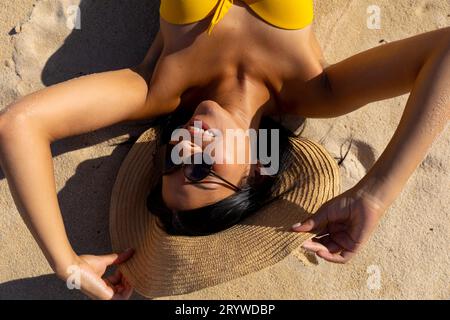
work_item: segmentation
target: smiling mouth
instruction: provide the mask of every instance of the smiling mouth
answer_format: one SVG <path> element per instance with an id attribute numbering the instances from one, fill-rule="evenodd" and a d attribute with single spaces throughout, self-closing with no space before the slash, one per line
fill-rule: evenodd
<path id="1" fill-rule="evenodd" d="M 189 125 L 194 126 L 195 121 L 196 122 L 200 122 L 201 124 L 201 130 L 202 128 L 205 132 L 206 131 L 210 129 L 210 126 L 204 121 L 198 118 L 195 118 L 195 117 L 190 121 Z"/>
<path id="2" fill-rule="evenodd" d="M 215 137 L 214 131 L 210 129 L 209 125 L 202 120 L 201 120 L 197 118 L 193 118 L 185 127 L 193 136 L 198 135 L 213 138 Z M 201 127 L 197 125 L 200 123 Z"/>

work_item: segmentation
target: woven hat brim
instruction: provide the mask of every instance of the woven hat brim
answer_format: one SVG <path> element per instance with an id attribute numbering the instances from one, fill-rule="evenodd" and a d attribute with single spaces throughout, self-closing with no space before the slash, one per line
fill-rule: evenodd
<path id="1" fill-rule="evenodd" d="M 304 220 L 316 212 L 321 205 L 339 193 L 339 177 L 337 164 L 322 146 L 303 138 L 290 138 L 290 147 L 281 160 L 283 172 L 275 189 L 282 191 L 296 181 L 300 181 L 293 190 L 238 224 L 226 230 L 212 235 L 195 237 L 169 235 L 161 229 L 155 216 L 149 213 L 146 207 L 146 197 L 161 177 L 160 161 L 156 161 L 159 146 L 160 129 L 151 128 L 141 135 L 124 160 L 117 176 L 112 195 L 110 211 L 110 232 L 113 249 L 117 252 L 131 247 L 136 250 L 135 255 L 126 263 L 120 266 L 120 270 L 139 294 L 151 298 L 183 294 L 209 287 L 261 270 L 282 260 L 313 235 L 305 233 L 295 233 L 290 230 L 292 224 Z"/>

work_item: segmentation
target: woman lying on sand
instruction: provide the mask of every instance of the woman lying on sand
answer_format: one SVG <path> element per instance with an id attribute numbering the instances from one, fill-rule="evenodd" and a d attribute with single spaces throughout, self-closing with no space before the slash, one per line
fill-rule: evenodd
<path id="1" fill-rule="evenodd" d="M 80 77 L 45 89 L 25 97 L 6 108 L 0 116 L 0 160 L 17 207 L 52 268 L 61 279 L 68 279 L 67 266 L 78 265 L 87 275 L 82 284 L 82 290 L 91 297 L 104 299 L 129 297 L 132 289 L 120 273 L 105 280 L 101 278 L 107 266 L 125 261 L 132 255 L 132 251 L 101 256 L 79 255 L 73 250 L 66 234 L 55 190 L 50 144 L 59 139 L 88 132 L 122 122 L 157 118 L 182 110 L 194 116 L 185 124 L 188 129 L 194 119 L 222 131 L 226 129 L 259 129 L 262 117 L 279 114 L 318 118 L 339 117 L 372 102 L 411 93 L 397 130 L 379 159 L 362 180 L 349 190 L 328 202 L 310 219 L 293 226 L 293 232 L 329 233 L 326 237 L 304 243 L 304 247 L 330 262 L 344 263 L 350 260 L 367 240 L 385 211 L 398 196 L 405 184 L 449 119 L 450 97 L 450 28 L 442 29 L 376 47 L 327 67 L 312 29 L 312 0 L 289 0 L 281 2 L 274 0 L 247 1 L 213 0 L 162 0 L 160 30 L 142 63 L 132 68 Z M 232 211 L 235 218 L 246 216 L 246 209 L 259 207 L 251 200 L 262 196 L 258 180 L 248 178 L 256 175 L 254 169 L 244 164 L 224 164 L 212 166 L 219 178 L 207 172 L 198 183 L 182 183 L 194 178 L 180 168 L 164 175 L 161 191 L 165 206 L 175 212 L 200 210 L 207 205 L 210 210 L 228 210 L 231 204 L 249 203 Z M 223 229 L 231 226 L 217 216 L 212 222 Z M 243 153 L 246 146 L 238 146 Z"/>

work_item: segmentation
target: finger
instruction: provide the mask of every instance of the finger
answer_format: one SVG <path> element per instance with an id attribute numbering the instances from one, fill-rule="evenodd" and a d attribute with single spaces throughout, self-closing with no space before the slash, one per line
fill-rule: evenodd
<path id="1" fill-rule="evenodd" d="M 307 240 L 302 244 L 302 248 L 304 248 L 304 249 L 315 253 L 321 250 L 329 250 L 322 244 L 311 240 Z"/>
<path id="2" fill-rule="evenodd" d="M 330 236 L 328 236 L 317 240 L 316 241 L 320 243 L 327 248 L 327 250 L 331 253 L 338 253 L 344 250 L 344 248 L 343 247 L 339 245 L 330 238 Z"/>
<path id="3" fill-rule="evenodd" d="M 126 286 L 122 273 L 117 270 L 115 275 L 109 277 L 105 279 L 105 282 L 113 289 L 114 293 L 121 293 L 124 289 Z"/>
<path id="4" fill-rule="evenodd" d="M 116 293 L 113 298 L 115 300 L 128 300 L 131 296 L 133 292 L 133 288 L 131 286 L 126 280 L 127 279 L 123 278 L 122 288 L 121 291 Z"/>
<path id="5" fill-rule="evenodd" d="M 127 287 L 131 287 L 131 285 L 125 277 L 124 278 L 123 276 L 122 281 L 125 285 Z"/>
<path id="6" fill-rule="evenodd" d="M 118 265 L 123 263 L 127 261 L 134 255 L 135 251 L 134 249 L 130 248 L 126 250 L 119 254 L 118 258 L 113 262 L 114 265 Z"/>
<path id="7" fill-rule="evenodd" d="M 115 293 L 114 284 L 112 284 L 109 280 L 105 278 L 104 281 L 108 287 L 110 287 Z"/>
<path id="8" fill-rule="evenodd" d="M 129 300 L 132 295 L 133 291 L 133 288 L 130 287 L 125 289 L 120 293 L 118 293 L 114 295 L 113 300 Z"/>
<path id="9" fill-rule="evenodd" d="M 318 232 L 322 230 L 327 226 L 328 222 L 328 208 L 324 208 L 319 210 L 316 214 L 302 223 L 293 224 L 292 229 L 297 232 Z"/>
<path id="10" fill-rule="evenodd" d="M 333 233 L 331 236 L 332 240 L 347 251 L 355 251 L 359 249 L 360 244 L 352 239 L 347 232 L 343 232 Z"/>
<path id="11" fill-rule="evenodd" d="M 320 251 L 326 251 L 333 254 L 335 253 L 339 253 L 344 249 L 332 241 L 327 241 L 327 243 L 318 242 L 314 241 L 308 241 L 310 242 L 305 242 L 302 246 L 304 249 L 314 253 L 318 253 Z"/>
<path id="12" fill-rule="evenodd" d="M 86 277 L 83 275 L 81 279 L 81 290 L 92 299 L 108 300 L 112 298 L 114 294 L 114 289 L 109 286 L 107 282 L 100 278 L 97 278 L 91 274 Z"/>
<path id="13" fill-rule="evenodd" d="M 128 300 L 131 296 L 133 292 L 133 288 L 127 281 L 125 288 L 125 289 L 122 293 L 123 298 Z"/>
<path id="14" fill-rule="evenodd" d="M 104 280 L 107 286 L 112 290 L 112 294 L 110 298 L 107 300 L 112 299 L 113 295 L 117 293 L 118 289 L 118 286 L 116 285 L 111 284 L 106 278 L 105 280 Z"/>
<path id="15" fill-rule="evenodd" d="M 348 251 L 344 251 L 340 253 L 331 253 L 327 250 L 321 250 L 317 252 L 317 255 L 325 260 L 330 262 L 343 264 L 348 262 L 354 255 L 356 253 Z"/>
<path id="16" fill-rule="evenodd" d="M 132 257 L 134 253 L 134 250 L 130 248 L 118 254 L 117 253 L 113 253 L 108 255 L 101 256 L 103 260 L 106 265 L 117 265 L 123 263 Z"/>
<path id="17" fill-rule="evenodd" d="M 106 280 L 112 285 L 116 285 L 122 281 L 122 274 L 119 269 L 117 269 L 114 274 L 110 276 L 105 279 Z"/>
<path id="18" fill-rule="evenodd" d="M 131 285 L 125 277 L 123 277 L 122 280 L 122 282 L 126 289 L 127 288 L 132 288 L 132 287 Z"/>
<path id="19" fill-rule="evenodd" d="M 115 289 L 116 289 L 115 292 L 119 294 L 121 294 L 125 289 L 126 288 L 122 285 L 120 284 L 116 286 Z"/>

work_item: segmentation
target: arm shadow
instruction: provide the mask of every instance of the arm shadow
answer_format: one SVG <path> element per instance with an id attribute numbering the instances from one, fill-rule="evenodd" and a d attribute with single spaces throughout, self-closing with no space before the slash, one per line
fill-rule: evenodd
<path id="1" fill-rule="evenodd" d="M 89 298 L 80 291 L 75 289 L 71 290 L 67 288 L 66 284 L 53 275 L 44 275 L 40 276 L 9 281 L 0 284 L 0 300 L 81 300 L 89 300 Z M 135 300 L 145 300 L 145 298 L 134 292 L 130 299 Z"/>
<path id="2" fill-rule="evenodd" d="M 0 284 L 0 300 L 33 300 L 37 299 L 42 300 L 84 300 L 89 299 L 77 290 L 69 290 L 63 282 L 53 275 L 43 275 L 40 276 L 15 280 L 10 281 Z"/>
<path id="3" fill-rule="evenodd" d="M 48 86 L 80 76 L 88 74 L 125 68 L 136 65 L 142 61 L 159 29 L 159 0 L 120 0 L 108 1 L 82 0 L 79 6 L 80 29 L 74 29 L 64 42 L 63 46 L 56 51 L 48 60 L 41 74 L 41 81 Z"/>

